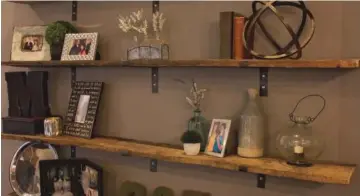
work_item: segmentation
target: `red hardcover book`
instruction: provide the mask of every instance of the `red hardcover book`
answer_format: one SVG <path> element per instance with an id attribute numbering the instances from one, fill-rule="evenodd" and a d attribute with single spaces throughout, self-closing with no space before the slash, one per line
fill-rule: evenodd
<path id="1" fill-rule="evenodd" d="M 239 16 L 235 16 L 233 20 L 233 25 L 234 23 L 233 30 L 233 58 L 239 60 L 244 59 L 246 58 L 245 51 L 243 44 L 243 40 L 242 37 L 244 29 L 245 19 L 245 17 Z"/>

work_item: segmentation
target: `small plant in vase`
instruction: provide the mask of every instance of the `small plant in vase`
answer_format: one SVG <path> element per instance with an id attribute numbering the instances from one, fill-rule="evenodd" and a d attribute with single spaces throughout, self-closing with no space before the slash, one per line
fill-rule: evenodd
<path id="1" fill-rule="evenodd" d="M 188 122 L 188 130 L 196 132 L 200 135 L 201 139 L 201 151 L 204 151 L 207 142 L 207 138 L 209 130 L 210 127 L 208 122 L 201 114 L 201 110 L 200 105 L 201 107 L 201 102 L 205 97 L 205 93 L 208 89 L 201 89 L 197 87 L 197 83 L 193 80 L 192 82 L 192 86 L 190 90 L 190 96 L 185 98 L 187 101 L 194 110 L 193 111 L 193 116 Z"/>
<path id="2" fill-rule="evenodd" d="M 119 23 L 118 26 L 123 32 L 128 33 L 135 33 L 133 39 L 137 45 L 135 47 L 128 49 L 127 57 L 129 60 L 136 59 L 168 59 L 169 55 L 169 47 L 164 41 L 160 39 L 160 33 L 162 32 L 163 26 L 166 20 L 163 16 L 163 14 L 158 12 L 154 13 L 152 19 L 152 24 L 153 30 L 155 34 L 155 39 L 149 39 L 148 28 L 149 27 L 148 20 L 144 16 L 142 8 L 136 12 L 132 12 L 129 16 L 124 17 L 124 16 L 119 15 L 118 19 Z"/>
<path id="3" fill-rule="evenodd" d="M 46 30 L 45 37 L 46 40 L 50 46 L 50 51 L 52 60 L 60 60 L 65 37 L 66 34 L 71 33 L 76 33 L 78 32 L 76 28 L 70 23 L 65 21 L 57 21 L 48 25 Z"/>
<path id="4" fill-rule="evenodd" d="M 198 132 L 187 130 L 189 131 L 184 132 L 182 136 L 181 135 L 181 140 L 183 144 L 185 154 L 188 155 L 195 155 L 199 154 L 201 145 L 201 137 L 199 133 Z"/>

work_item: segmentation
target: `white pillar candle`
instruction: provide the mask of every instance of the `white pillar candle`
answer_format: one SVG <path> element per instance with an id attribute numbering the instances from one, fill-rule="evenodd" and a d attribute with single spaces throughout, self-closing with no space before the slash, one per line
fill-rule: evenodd
<path id="1" fill-rule="evenodd" d="M 302 154 L 303 152 L 303 147 L 298 145 L 294 147 L 294 152 L 297 154 Z"/>

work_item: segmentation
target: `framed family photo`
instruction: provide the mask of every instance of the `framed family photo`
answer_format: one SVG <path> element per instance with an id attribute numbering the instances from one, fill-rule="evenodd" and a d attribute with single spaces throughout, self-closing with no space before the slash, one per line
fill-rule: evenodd
<path id="1" fill-rule="evenodd" d="M 46 26 L 26 26 L 22 27 L 16 27 L 14 28 L 12 44 L 11 55 L 11 61 L 44 61 L 51 60 L 50 47 L 48 43 L 46 42 L 45 37 Z"/>
<path id="2" fill-rule="evenodd" d="M 219 157 L 224 157 L 226 149 L 226 146 L 230 130 L 231 122 L 231 120 L 225 119 L 213 119 L 209 133 L 208 140 L 205 150 L 205 153 L 211 155 Z"/>
<path id="3" fill-rule="evenodd" d="M 102 168 L 86 159 L 61 159 L 59 160 L 46 160 L 40 161 L 40 175 L 41 195 L 44 196 L 103 196 Z"/>
<path id="4" fill-rule="evenodd" d="M 77 33 L 75 34 L 66 34 L 63 48 L 61 58 L 61 60 L 95 60 L 96 51 L 98 38 L 98 33 Z"/>

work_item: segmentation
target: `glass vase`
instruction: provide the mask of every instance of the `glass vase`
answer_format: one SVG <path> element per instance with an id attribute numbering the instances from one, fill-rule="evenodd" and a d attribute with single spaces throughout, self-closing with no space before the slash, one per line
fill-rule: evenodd
<path id="1" fill-rule="evenodd" d="M 207 120 L 201 115 L 201 110 L 197 109 L 193 111 L 193 116 L 188 122 L 188 130 L 190 131 L 194 131 L 198 132 L 201 138 L 201 144 L 200 151 L 203 152 L 207 143 L 207 141 L 209 130 L 209 124 Z"/>
<path id="2" fill-rule="evenodd" d="M 152 39 L 145 39 L 145 40 L 133 47 L 128 49 L 127 54 L 127 56 L 128 60 L 145 59 L 169 59 L 169 45 L 162 40 Z"/>
<path id="3" fill-rule="evenodd" d="M 264 153 L 264 128 L 263 117 L 257 104 L 256 101 L 258 94 L 256 89 L 249 89 L 248 92 L 249 100 L 247 105 L 240 118 L 241 123 L 238 136 L 239 136 L 238 141 L 238 147 L 237 152 L 239 156 L 253 158 L 262 157 Z"/>
<path id="4" fill-rule="evenodd" d="M 314 133 L 310 124 L 308 121 L 308 117 L 295 117 L 293 123 L 288 127 L 284 130 L 279 132 L 276 143 L 277 148 L 281 154 L 287 161 L 288 164 L 303 167 L 311 166 L 312 164 L 311 162 L 317 159 L 322 153 L 325 147 L 325 142 L 318 136 Z"/>

